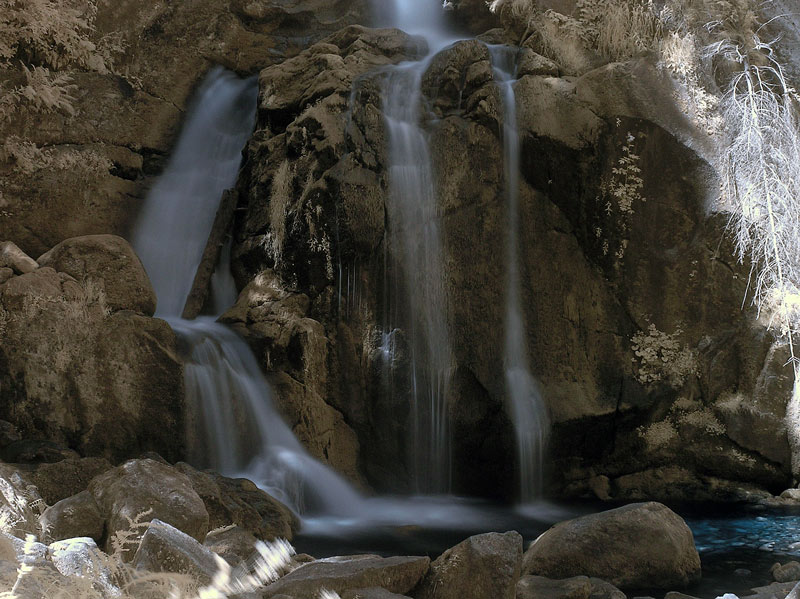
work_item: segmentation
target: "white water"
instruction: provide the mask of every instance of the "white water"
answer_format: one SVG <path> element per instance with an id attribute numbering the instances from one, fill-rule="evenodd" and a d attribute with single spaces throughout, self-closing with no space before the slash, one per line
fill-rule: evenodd
<path id="1" fill-rule="evenodd" d="M 185 125 L 165 171 L 150 191 L 133 236 L 132 242 L 149 275 L 158 296 L 157 315 L 181 315 L 211 230 L 222 192 L 234 185 L 241 159 L 241 151 L 253 129 L 257 83 L 254 79 L 241 80 L 217 66 L 209 74 L 196 92 L 196 98 L 188 113 Z"/>
<path id="2" fill-rule="evenodd" d="M 538 383 L 530 372 L 526 344 L 525 325 L 521 307 L 521 278 L 519 260 L 519 195 L 520 149 L 514 88 L 516 81 L 516 48 L 505 46 L 490 46 L 495 80 L 501 92 L 504 108 L 503 129 L 505 189 L 507 204 L 508 231 L 507 260 L 508 265 L 505 328 L 504 361 L 506 385 L 510 400 L 517 442 L 520 496 L 523 504 L 541 497 L 542 485 L 543 458 L 549 427 L 549 418 Z"/>
<path id="3" fill-rule="evenodd" d="M 229 476 L 246 476 L 280 499 L 298 513 L 323 513 L 344 516 L 357 513 L 361 498 L 343 479 L 308 455 L 274 408 L 269 388 L 250 349 L 235 333 L 208 316 L 186 321 L 180 315 L 199 265 L 223 191 L 235 183 L 241 160 L 241 151 L 254 126 L 257 87 L 254 79 L 242 80 L 218 67 L 210 72 L 200 87 L 170 163 L 149 194 L 134 236 L 134 247 L 143 260 L 158 297 L 158 314 L 168 321 L 188 350 L 185 365 L 185 382 L 189 421 L 190 457 L 195 465 L 212 467 Z M 230 246 L 226 244 L 212 282 L 212 302 L 219 313 L 236 301 L 236 291 L 229 269 Z"/>
<path id="4" fill-rule="evenodd" d="M 392 6 L 393 26 L 426 39 L 431 54 L 421 61 L 401 64 L 389 69 L 383 99 L 383 107 L 388 131 L 389 159 L 388 246 L 394 266 L 400 273 L 392 281 L 388 296 L 390 305 L 385 318 L 383 341 L 387 370 L 395 356 L 395 332 L 398 327 L 404 331 L 411 353 L 411 380 L 399 388 L 411 388 L 412 426 L 410 441 L 411 468 L 416 491 L 422 493 L 446 493 L 450 490 L 451 468 L 451 448 L 447 403 L 453 364 L 448 322 L 440 222 L 428 136 L 422 126 L 423 115 L 422 77 L 434 53 L 451 41 L 444 28 L 440 5 L 429 0 L 395 0 Z"/>
<path id="5" fill-rule="evenodd" d="M 230 476 L 247 476 L 305 517 L 304 523 L 318 530 L 365 526 L 371 522 L 402 524 L 435 522 L 456 528 L 461 520 L 480 516 L 469 507 L 431 499 L 365 499 L 330 469 L 310 457 L 275 410 L 268 386 L 249 347 L 228 328 L 205 316 L 190 322 L 179 317 L 189 291 L 223 190 L 235 182 L 244 144 L 254 123 L 256 86 L 219 69 L 211 72 L 201 87 L 170 164 L 149 195 L 134 238 L 134 245 L 143 258 L 159 299 L 158 313 L 170 322 L 187 350 L 185 373 L 189 417 L 192 461 L 201 466 L 211 466 Z M 395 83 L 387 87 L 387 112 L 393 134 L 393 178 L 406 193 L 393 192 L 393 214 L 404 226 L 394 227 L 394 243 L 405 243 L 400 257 L 413 275 L 407 278 L 420 302 L 412 335 L 418 335 L 416 348 L 426 357 L 422 364 L 416 363 L 417 402 L 430 402 L 432 419 L 415 430 L 419 458 L 432 465 L 416 464 L 436 485 L 447 481 L 449 461 L 444 403 L 451 359 L 442 286 L 443 274 L 435 197 L 427 139 L 419 124 L 418 102 L 404 104 L 401 99 L 419 99 L 419 79 L 426 64 L 398 66 Z M 229 247 L 225 248 L 212 284 L 215 310 L 220 312 L 235 300 L 235 288 L 227 266 Z M 399 83 L 410 76 L 413 85 L 404 87 Z"/>

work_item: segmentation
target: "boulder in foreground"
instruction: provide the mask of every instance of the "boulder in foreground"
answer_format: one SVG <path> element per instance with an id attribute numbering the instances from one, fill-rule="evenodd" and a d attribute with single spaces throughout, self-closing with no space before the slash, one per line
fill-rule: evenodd
<path id="1" fill-rule="evenodd" d="M 488 533 L 473 536 L 446 551 L 433 562 L 429 571 L 416 594 L 417 599 L 483 599 L 489 597 L 496 599 L 515 599 L 515 589 L 520 573 L 522 554 L 522 537 L 516 532 Z"/>
<path id="2" fill-rule="evenodd" d="M 682 518 L 661 503 L 649 502 L 635 504 L 559 523 L 547 531 L 531 544 L 523 559 L 523 574 L 532 574 L 557 579 L 584 575 L 603 579 L 620 588 L 666 587 L 677 588 L 686 586 L 700 578 L 700 562 L 691 531 Z"/>
<path id="3" fill-rule="evenodd" d="M 209 584 L 219 567 L 213 552 L 199 543 L 195 539 L 172 526 L 154 518 L 150 523 L 143 536 L 132 562 L 137 569 L 152 572 L 170 572 L 188 574 L 201 585 Z"/>
<path id="4" fill-rule="evenodd" d="M 400 595 L 405 594 L 416 586 L 428 570 L 430 563 L 429 557 L 394 557 L 384 558 L 377 556 L 353 556 L 322 559 L 305 564 L 267 587 L 263 597 L 270 598 L 283 594 L 300 599 L 317 599 L 321 588 L 341 594 L 346 591 L 360 588 L 379 587 Z"/>
<path id="5" fill-rule="evenodd" d="M 109 538 L 107 550 L 112 551 L 110 538 L 119 531 L 132 531 L 134 540 L 140 538 L 144 532 L 132 525 L 136 522 L 143 523 L 158 519 L 171 525 L 200 542 L 204 539 L 209 529 L 209 515 L 201 498 L 194 490 L 188 477 L 168 465 L 149 459 L 129 461 L 96 477 L 89 485 L 89 489 L 106 521 L 106 528 Z M 128 557 L 137 548 L 132 544 L 125 552 Z"/>

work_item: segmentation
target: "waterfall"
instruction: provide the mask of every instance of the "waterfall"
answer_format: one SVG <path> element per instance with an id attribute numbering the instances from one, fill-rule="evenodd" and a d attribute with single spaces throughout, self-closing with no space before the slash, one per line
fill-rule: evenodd
<path id="1" fill-rule="evenodd" d="M 207 241 L 223 191 L 236 182 L 243 147 L 254 127 L 257 95 L 256 78 L 242 80 L 221 68 L 214 68 L 202 83 L 168 166 L 149 193 L 132 241 L 151 279 L 158 298 L 157 314 L 169 322 L 186 349 L 185 382 L 189 426 L 190 458 L 197 466 L 210 466 L 227 475 L 248 477 L 299 513 L 319 513 L 355 515 L 362 498 L 334 472 L 308 455 L 275 409 L 268 386 L 249 347 L 232 331 L 209 316 L 187 321 L 180 317 Z M 216 311 L 222 311 L 235 301 L 236 291 L 229 269 L 230 243 L 223 248 L 221 260 L 212 281 L 212 300 Z"/>
<path id="2" fill-rule="evenodd" d="M 211 230 L 222 192 L 235 184 L 243 147 L 253 130 L 257 89 L 256 78 L 241 80 L 217 66 L 208 75 L 200 86 L 187 114 L 187 119 L 167 167 L 149 193 L 135 229 L 132 241 L 157 293 L 158 301 L 157 315 L 172 316 L 181 314 Z"/>
<path id="3" fill-rule="evenodd" d="M 521 307 L 521 279 L 519 259 L 519 197 L 520 147 L 517 127 L 516 102 L 514 87 L 516 80 L 516 48 L 500 45 L 493 45 L 489 47 L 493 65 L 494 77 L 500 90 L 504 109 L 503 128 L 502 132 L 504 152 L 504 173 L 508 226 L 507 259 L 508 264 L 504 351 L 504 369 L 507 391 L 510 399 L 517 443 L 520 491 L 520 498 L 523 503 L 531 502 L 541 496 L 542 486 L 543 456 L 549 427 L 549 418 L 538 383 L 530 373 L 525 335 L 525 325 Z"/>
<path id="4" fill-rule="evenodd" d="M 412 396 L 411 464 L 416 492 L 439 493 L 450 491 L 451 448 L 447 409 L 447 401 L 453 362 L 448 326 L 442 244 L 432 161 L 428 137 L 421 124 L 423 99 L 421 88 L 422 77 L 434 53 L 450 41 L 444 30 L 440 5 L 430 0 L 394 0 L 392 7 L 393 26 L 424 37 L 431 51 L 427 58 L 417 62 L 401 64 L 389 69 L 383 93 L 383 107 L 388 133 L 388 175 L 390 188 L 388 206 L 388 244 L 390 257 L 399 274 L 394 276 L 386 295 L 389 306 L 384 321 L 383 345 L 387 371 L 394 357 L 395 333 L 398 328 L 404 332 L 411 354 L 411 381 L 400 388 L 410 388 Z"/>

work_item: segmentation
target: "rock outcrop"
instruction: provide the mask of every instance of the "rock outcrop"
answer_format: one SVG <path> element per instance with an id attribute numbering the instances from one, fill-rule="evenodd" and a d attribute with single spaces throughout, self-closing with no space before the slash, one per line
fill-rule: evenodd
<path id="1" fill-rule="evenodd" d="M 339 328 L 333 316 L 337 267 L 336 235 L 350 239 L 368 254 L 378 249 L 383 233 L 382 178 L 377 157 L 383 150 L 380 116 L 371 75 L 382 67 L 420 56 L 424 51 L 423 42 L 395 30 L 373 30 L 351 26 L 313 46 L 296 57 L 260 72 L 259 127 L 247 149 L 247 165 L 242 177 L 254 185 L 239 185 L 240 205 L 247 210 L 239 222 L 234 261 L 235 273 L 243 289 L 237 306 L 222 319 L 234 323 L 252 343 L 277 390 L 278 404 L 298 436 L 307 443 L 312 454 L 327 461 L 357 481 L 361 477 L 354 473 L 359 444 L 369 443 L 373 449 L 364 456 L 366 470 L 387 467 L 383 448 L 396 445 L 399 426 L 392 413 L 366 404 L 368 347 L 362 344 L 366 330 L 360 326 Z M 364 99 L 371 98 L 353 117 L 360 142 L 357 153 L 350 152 L 349 98 L 354 84 L 367 76 Z M 334 195 L 342 199 L 339 209 L 325 199 Z M 374 423 L 375 418 L 393 429 L 387 436 L 385 427 Z M 351 365 L 330 367 L 346 360 Z"/>
<path id="2" fill-rule="evenodd" d="M 405 330 L 384 331 L 399 255 L 386 238 L 390 178 L 383 99 L 387 67 L 425 55 L 424 42 L 396 30 L 363 28 L 369 14 L 365 0 L 250 1 L 175 3 L 125 0 L 97 8 L 94 42 L 120 31 L 119 47 L 97 64 L 63 64 L 74 86 L 68 107 L 37 112 L 31 103 L 13 103 L 0 121 L 4 144 L 0 154 L 0 238 L 11 240 L 0 247 L 0 336 L 0 417 L 17 425 L 25 438 L 119 461 L 152 449 L 174 462 L 184 457 L 181 367 L 170 327 L 153 318 L 153 293 L 120 235 L 130 229 L 148 186 L 163 167 L 194 87 L 211 64 L 222 64 L 242 74 L 259 74 L 259 117 L 236 192 L 234 269 L 242 296 L 224 319 L 249 339 L 277 392 L 281 410 L 310 452 L 360 484 L 394 491 L 411 490 L 410 404 L 403 388 L 413 365 Z M 676 83 L 647 56 L 604 65 L 600 56 L 581 57 L 582 67 L 574 72 L 544 57 L 540 39 L 494 28 L 477 40 L 459 41 L 432 59 L 423 78 L 421 105 L 435 169 L 454 363 L 448 401 L 456 492 L 507 497 L 515 495 L 515 453 L 503 371 L 507 227 L 502 129 L 504 114 L 486 43 L 521 42 L 515 88 L 521 155 L 519 202 L 521 287 L 528 355 L 551 414 L 551 493 L 607 499 L 738 499 L 779 492 L 791 482 L 791 456 L 784 422 L 791 383 L 785 350 L 741 303 L 747 292 L 748 266 L 735 263 L 724 216 L 709 209 L 718 186 L 711 138 L 674 99 Z M 452 0 L 444 4 L 461 27 L 477 33 L 499 25 L 481 0 Z M 13 455 L 44 461 L 62 452 L 58 447 L 13 447 Z M 12 88 L 24 89 L 29 75 L 9 65 L 1 74 Z M 573 13 L 573 1 L 549 0 L 541 6 Z M 386 338 L 398 349 L 387 362 Z"/>
<path id="3" fill-rule="evenodd" d="M 112 5 L 100 5 L 93 21 L 95 26 L 83 49 L 97 47 L 97 57 L 82 69 L 70 63 L 69 57 L 61 57 L 60 75 L 71 78 L 70 96 L 74 97 L 68 110 L 38 111 L 35 103 L 18 102 L 0 125 L 1 136 L 9 141 L 0 164 L 3 194 L 0 200 L 0 238 L 14 239 L 24 251 L 37 256 L 66 238 L 97 233 L 125 234 L 130 229 L 153 177 L 160 172 L 177 134 L 193 88 L 211 66 L 219 63 L 242 74 L 253 74 L 267 66 L 297 54 L 313 42 L 349 24 L 369 20 L 369 3 L 364 0 L 305 0 L 287 3 L 266 0 L 221 2 L 205 0 L 188 5 L 166 4 L 153 0 L 123 0 Z M 0 75 L 11 87 L 27 85 L 23 71 L 3 70 Z M 20 155 L 33 155 L 34 160 L 19 160 Z"/>
<path id="4" fill-rule="evenodd" d="M 176 337 L 166 322 L 151 318 L 130 309 L 153 313 L 154 301 L 152 290 L 140 263 L 123 239 L 102 237 L 71 240 L 43 260 L 79 275 L 81 279 L 47 266 L 10 278 L 0 286 L 0 355 L 0 418 L 15 425 L 24 439 L 41 439 L 60 443 L 81 453 L 117 460 L 154 450 L 172 460 L 183 457 L 183 367 L 176 354 Z"/>
<path id="5" fill-rule="evenodd" d="M 86 285 L 94 285 L 96 294 L 101 295 L 110 311 L 129 310 L 148 316 L 153 316 L 156 308 L 156 296 L 146 272 L 130 244 L 120 237 L 112 235 L 93 235 L 67 239 L 36 259 L 39 265 L 51 267 L 58 272 L 65 273 Z"/>
<path id="6" fill-rule="evenodd" d="M 519 53 L 520 77 L 515 87 L 521 149 L 520 232 L 521 293 L 532 372 L 540 380 L 553 422 L 550 450 L 553 493 L 611 498 L 735 498 L 782 490 L 790 480 L 790 453 L 784 420 L 792 373 L 779 366 L 784 350 L 741 304 L 747 288 L 747 267 L 735 264 L 723 217 L 706 209 L 718 186 L 707 135 L 669 101 L 673 82 L 647 58 L 588 69 L 582 77 L 560 77 L 560 66 L 538 54 L 531 40 Z M 242 211 L 236 226 L 235 267 L 243 288 L 269 270 L 297 297 L 308 298 L 302 315 L 320 324 L 327 342 L 325 398 L 358 436 L 367 481 L 379 488 L 409 488 L 409 406 L 386 388 L 411 368 L 402 330 L 394 331 L 395 361 L 386 365 L 380 335 L 389 301 L 383 282 L 393 275 L 393 251 L 384 237 L 388 179 L 381 65 L 412 57 L 411 41 L 394 32 L 350 28 L 261 73 L 259 119 L 238 189 Z M 431 60 L 422 85 L 443 230 L 449 322 L 456 363 L 449 397 L 456 489 L 464 493 L 511 496 L 515 485 L 512 423 L 507 416 L 503 361 L 507 223 L 502 138 L 503 107 L 486 46 L 475 40 L 456 43 Z M 651 474 L 681 463 L 685 480 L 676 487 Z M 238 319 L 257 338 L 260 334 L 254 320 Z M 502 32 L 488 33 L 485 40 L 502 39 Z M 635 174 L 635 190 L 623 186 Z"/>

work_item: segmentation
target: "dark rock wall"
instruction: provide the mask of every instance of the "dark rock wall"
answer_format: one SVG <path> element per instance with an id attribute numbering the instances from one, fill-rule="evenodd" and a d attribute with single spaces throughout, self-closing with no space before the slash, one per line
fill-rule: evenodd
<path id="1" fill-rule="evenodd" d="M 516 86 L 522 149 L 521 234 L 524 306 L 532 368 L 543 385 L 553 421 L 550 460 L 553 492 L 575 494 L 734 496 L 746 481 L 777 490 L 789 480 L 789 451 L 783 421 L 790 377 L 779 369 L 770 337 L 743 306 L 748 270 L 734 262 L 723 216 L 708 212 L 718 179 L 708 160 L 708 143 L 676 109 L 662 110 L 669 84 L 646 62 L 592 71 L 579 80 L 558 77 L 555 65 L 525 49 L 523 75 Z M 383 490 L 403 487 L 408 406 L 397 404 L 398 393 L 389 393 L 375 336 L 388 303 L 385 284 L 395 265 L 383 237 L 387 181 L 380 73 L 364 67 L 397 61 L 401 53 L 387 53 L 386 40 L 399 44 L 395 33 L 350 29 L 261 74 L 261 113 L 239 189 L 243 211 L 237 229 L 239 278 L 243 283 L 265 268 L 274 269 L 287 289 L 308 294 L 311 318 L 322 324 L 329 344 L 327 401 L 336 407 L 360 439 L 360 462 L 370 482 Z M 483 44 L 462 41 L 436 58 L 424 78 L 425 102 L 435 118 L 429 125 L 443 226 L 451 330 L 457 363 L 450 400 L 457 491 L 507 497 L 513 494 L 515 454 L 502 374 L 506 263 L 506 215 L 500 130 L 503 112 Z M 391 367 L 396 373 L 409 366 L 401 353 Z M 679 462 L 680 472 L 662 472 Z"/>

